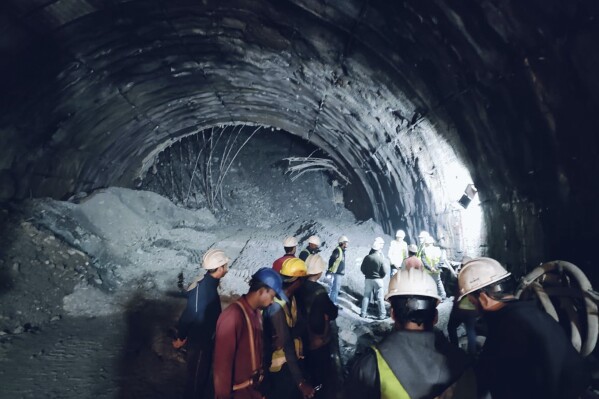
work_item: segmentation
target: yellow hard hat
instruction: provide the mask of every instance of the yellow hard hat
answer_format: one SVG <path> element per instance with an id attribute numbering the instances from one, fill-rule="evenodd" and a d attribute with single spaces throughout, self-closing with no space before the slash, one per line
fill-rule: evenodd
<path id="1" fill-rule="evenodd" d="M 298 258 L 293 257 L 288 259 L 283 262 L 280 272 L 281 276 L 292 277 L 300 277 L 307 276 L 307 269 L 306 265 L 304 261 Z"/>

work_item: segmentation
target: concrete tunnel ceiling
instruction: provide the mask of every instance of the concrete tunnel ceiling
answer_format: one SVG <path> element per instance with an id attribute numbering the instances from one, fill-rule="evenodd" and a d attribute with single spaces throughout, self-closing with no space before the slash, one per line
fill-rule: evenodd
<path id="1" fill-rule="evenodd" d="M 598 188 L 584 184 L 581 171 L 597 171 L 597 138 L 587 133 L 598 126 L 590 112 L 598 103 L 597 53 L 590 53 L 597 35 L 597 4 L 591 1 L 566 2 L 454 1 L 133 1 L 67 0 L 48 2 L 19 0 L 4 2 L 2 51 L 12 56 L 2 60 L 2 90 L 9 95 L 0 117 L 0 136 L 5 144 L 0 165 L 0 191 L 4 199 L 44 196 L 66 198 L 76 192 L 112 185 L 134 186 L 163 149 L 183 138 L 214 126 L 246 124 L 267 126 L 301 137 L 324 151 L 352 178 L 361 203 L 388 232 L 403 225 L 413 234 L 424 227 L 451 241 L 464 238 L 459 214 L 454 205 L 468 182 L 476 183 L 487 224 L 481 238 L 488 246 L 481 251 L 503 259 L 512 266 L 531 264 L 555 255 L 585 264 L 591 261 L 568 249 L 556 250 L 558 244 L 568 244 L 589 215 L 578 214 L 575 208 L 589 206 Z M 596 226 L 583 233 L 582 242 L 589 243 L 598 235 Z M 598 211 L 589 209 L 596 222 Z"/>

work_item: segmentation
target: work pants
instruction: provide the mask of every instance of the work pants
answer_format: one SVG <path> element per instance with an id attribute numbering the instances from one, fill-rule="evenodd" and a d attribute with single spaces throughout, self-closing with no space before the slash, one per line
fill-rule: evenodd
<path id="1" fill-rule="evenodd" d="M 204 348 L 200 347 L 195 347 L 191 345 L 188 349 L 187 359 L 187 378 L 184 396 L 185 399 L 210 399 L 214 398 L 214 389 L 212 377 L 212 355 L 213 347 Z"/>
<path id="2" fill-rule="evenodd" d="M 440 273 L 432 273 L 431 275 L 433 278 L 437 286 L 438 295 L 440 296 L 442 300 L 446 298 L 447 297 L 446 292 L 444 288 L 443 282 L 442 282 Z"/>
<path id="3" fill-rule="evenodd" d="M 315 399 L 331 399 L 335 398 L 335 391 L 337 387 L 336 375 L 331 354 L 331 344 L 329 343 L 317 349 L 308 351 L 307 350 L 305 359 L 306 369 L 310 374 L 310 381 L 314 387 L 322 384 L 322 388 L 316 392 Z"/>
<path id="4" fill-rule="evenodd" d="M 269 399 L 302 399 L 302 395 L 297 383 L 294 380 L 292 376 L 287 363 L 284 363 L 280 371 L 276 372 L 268 372 L 266 384 L 267 386 L 267 392 L 266 397 Z"/>
<path id="5" fill-rule="evenodd" d="M 386 313 L 384 303 L 384 289 L 383 278 L 377 279 L 365 279 L 365 283 L 364 294 L 362 301 L 361 314 L 362 317 L 366 317 L 371 294 L 374 294 L 374 299 L 377 304 L 379 308 L 379 316 L 382 317 L 386 316 Z"/>
<path id="6" fill-rule="evenodd" d="M 336 305 L 338 305 L 338 297 L 341 285 L 343 279 L 343 275 L 334 273 L 330 275 L 332 276 L 332 282 L 331 286 L 330 297 L 331 301 Z"/>

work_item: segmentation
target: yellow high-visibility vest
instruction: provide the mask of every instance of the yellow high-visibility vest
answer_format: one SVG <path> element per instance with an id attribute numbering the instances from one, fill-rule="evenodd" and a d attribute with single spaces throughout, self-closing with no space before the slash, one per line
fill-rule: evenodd
<path id="1" fill-rule="evenodd" d="M 291 311 L 284 300 L 278 298 L 274 298 L 274 301 L 280 305 L 285 314 L 287 324 L 291 329 L 297 324 L 297 304 L 294 296 L 291 300 Z M 269 368 L 269 372 L 278 372 L 287 361 L 285 355 L 283 347 L 274 350 L 272 354 L 271 364 Z M 303 346 L 301 338 L 294 338 L 294 346 L 297 358 L 299 359 L 303 359 Z"/>
<path id="2" fill-rule="evenodd" d="M 395 375 L 377 348 L 373 346 L 373 349 L 376 355 L 378 371 L 379 371 L 379 378 L 381 394 L 381 399 L 410 399 L 410 397 L 405 389 Z"/>

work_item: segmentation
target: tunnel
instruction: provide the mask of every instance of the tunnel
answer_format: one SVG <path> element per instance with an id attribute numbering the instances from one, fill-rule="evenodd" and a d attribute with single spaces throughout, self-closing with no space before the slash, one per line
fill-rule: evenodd
<path id="1" fill-rule="evenodd" d="M 56 224 L 71 205 L 57 206 L 51 211 L 23 211 L 23 205 L 41 198 L 76 204 L 98 191 L 123 199 L 112 187 L 157 193 L 185 210 L 204 209 L 216 215 L 212 227 L 237 221 L 269 228 L 268 218 L 283 222 L 290 215 L 305 218 L 292 226 L 293 233 L 305 238 L 318 227 L 318 218 L 344 209 L 379 235 L 394 236 L 396 229 L 404 229 L 412 243 L 423 229 L 432 234 L 452 259 L 459 261 L 464 256 L 493 256 L 519 277 L 544 262 L 563 259 L 579 266 L 596 286 L 599 279 L 593 248 L 599 236 L 599 137 L 599 53 L 594 44 L 599 38 L 599 4 L 590 0 L 471 1 L 289 0 L 154 0 L 5 0 L 0 7 L 0 93 L 0 200 L 3 210 L 4 296 L 20 287 L 12 273 L 25 267 L 10 246 L 21 238 L 14 228 L 36 229 L 38 219 L 53 217 Z M 62 224 L 56 238 L 69 241 L 88 269 L 106 260 L 85 249 L 99 248 L 102 238 L 79 245 L 76 229 Z M 136 303 L 128 325 L 140 330 L 149 317 L 152 298 Z M 91 270 L 85 278 L 105 281 L 104 289 L 119 291 L 118 274 Z M 270 212 L 257 211 L 261 193 L 268 192 Z M 257 184 L 254 198 L 240 188 L 250 180 Z M 154 238 L 153 245 L 176 246 L 176 235 L 171 241 Z M 265 246 L 276 255 L 280 250 L 277 238 Z M 295 185 L 286 198 L 270 193 Z M 41 333 L 30 325 L 20 329 L 41 335 L 44 323 L 39 322 Z M 125 356 L 133 356 L 143 344 L 137 341 Z M 15 224 L 7 221 L 18 213 L 24 219 Z M 222 182 L 228 172 L 238 179 Z M 24 230 L 24 238 L 40 234 Z M 50 251 L 52 239 L 41 246 Z M 169 397 L 165 388 L 156 397 Z"/>

